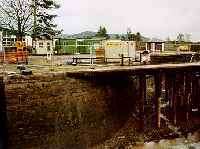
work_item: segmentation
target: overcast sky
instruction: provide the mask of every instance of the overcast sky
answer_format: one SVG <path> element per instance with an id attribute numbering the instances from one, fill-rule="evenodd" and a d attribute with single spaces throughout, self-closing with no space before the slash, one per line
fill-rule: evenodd
<path id="1" fill-rule="evenodd" d="M 176 34 L 180 32 L 192 34 L 192 40 L 200 40 L 200 0 L 60 0 L 61 7 L 58 11 L 58 17 L 56 21 L 66 34 L 77 33 L 84 31 L 97 31 L 100 25 L 104 25 L 107 29 L 109 33 L 126 33 L 127 28 L 130 27 L 134 33 L 138 31 L 143 35 L 151 37 L 156 37 L 160 38 L 165 39 L 169 36 L 171 39 L 175 38 Z"/>

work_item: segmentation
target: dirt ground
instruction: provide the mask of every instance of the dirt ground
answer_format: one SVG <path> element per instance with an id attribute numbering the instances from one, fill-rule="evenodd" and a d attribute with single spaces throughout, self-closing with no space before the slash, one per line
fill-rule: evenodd
<path id="1" fill-rule="evenodd" d="M 31 56 L 29 57 L 29 61 L 26 67 L 32 70 L 33 74 L 55 72 L 70 72 L 79 70 L 92 69 L 98 68 L 109 67 L 115 65 L 120 66 L 120 60 L 118 63 L 104 64 L 96 64 L 94 61 L 94 64 L 90 64 L 90 55 L 84 54 L 86 55 L 80 55 L 77 57 L 84 58 L 89 58 L 84 60 L 78 61 L 78 65 L 72 65 L 74 55 L 53 56 L 51 61 L 49 58 L 48 60 L 47 56 Z M 17 68 L 17 64 L 11 64 L 5 63 L 0 65 L 0 73 L 6 72 L 6 74 L 19 74 L 20 72 Z M 136 62 L 138 63 L 134 63 L 134 65 L 138 65 L 140 63 Z M 128 65 L 127 61 L 126 60 L 125 65 Z"/>

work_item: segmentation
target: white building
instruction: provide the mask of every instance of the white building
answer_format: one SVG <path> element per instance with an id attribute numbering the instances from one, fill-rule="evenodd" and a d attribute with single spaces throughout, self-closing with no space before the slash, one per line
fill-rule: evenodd
<path id="1" fill-rule="evenodd" d="M 104 44 L 105 52 L 105 58 L 116 58 L 116 60 L 121 57 L 121 53 L 122 55 L 123 53 L 124 57 L 129 57 L 133 59 L 135 59 L 136 55 L 136 42 L 134 41 L 129 41 L 113 40 L 107 40 L 107 42 L 106 40 Z"/>
<path id="2" fill-rule="evenodd" d="M 0 33 L 1 39 L 0 37 L 2 47 L 6 47 L 15 46 L 15 44 L 17 40 L 17 39 L 16 35 L 12 34 L 11 34 L 5 30 L 3 31 L 4 30 L 0 31 Z M 33 46 L 32 45 L 32 40 L 31 36 L 27 35 L 24 37 L 23 36 L 23 40 L 22 38 L 24 45 L 25 45 L 29 47 Z"/>
<path id="3" fill-rule="evenodd" d="M 53 49 L 55 46 L 53 41 L 45 38 L 41 38 L 43 39 L 37 39 L 36 42 L 36 52 L 35 50 L 36 53 L 34 54 L 39 54 L 43 55 L 48 53 L 52 53 L 53 51 Z"/>
<path id="4" fill-rule="evenodd" d="M 0 31 L 0 52 L 3 51 L 3 42 L 2 44 L 3 38 L 3 31 Z"/>
<path id="5" fill-rule="evenodd" d="M 165 46 L 165 42 L 161 40 L 151 39 L 150 41 L 146 42 L 146 50 L 149 50 L 153 52 L 164 52 L 165 48 L 164 50 Z"/>

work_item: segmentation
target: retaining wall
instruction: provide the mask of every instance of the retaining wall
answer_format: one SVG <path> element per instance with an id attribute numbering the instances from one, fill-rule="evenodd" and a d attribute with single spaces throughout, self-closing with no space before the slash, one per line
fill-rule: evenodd
<path id="1" fill-rule="evenodd" d="M 69 77 L 64 73 L 62 74 L 51 74 L 32 76 L 27 77 L 23 76 L 13 76 L 8 78 L 6 82 L 6 93 L 8 121 L 9 147 L 18 149 L 29 148 L 47 148 L 49 149 L 54 148 L 58 149 L 63 148 L 87 148 L 105 141 L 109 137 L 117 132 L 127 120 L 133 109 L 137 94 L 133 79 L 129 77 L 117 78 L 79 79 Z"/>

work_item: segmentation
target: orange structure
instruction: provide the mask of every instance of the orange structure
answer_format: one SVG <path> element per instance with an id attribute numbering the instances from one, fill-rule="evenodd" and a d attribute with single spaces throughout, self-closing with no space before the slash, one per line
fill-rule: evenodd
<path id="1" fill-rule="evenodd" d="M 26 45 L 22 44 L 24 43 L 20 41 L 17 41 L 15 46 L 4 47 L 4 51 L 1 52 L 0 55 L 1 62 L 5 62 L 4 61 L 8 63 L 28 63 L 28 53 Z"/>

